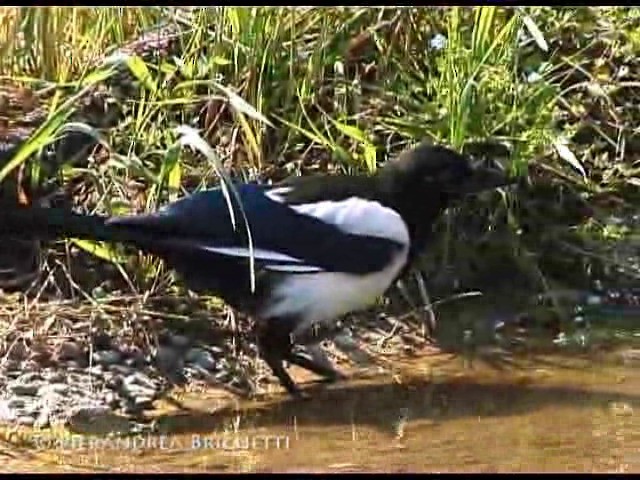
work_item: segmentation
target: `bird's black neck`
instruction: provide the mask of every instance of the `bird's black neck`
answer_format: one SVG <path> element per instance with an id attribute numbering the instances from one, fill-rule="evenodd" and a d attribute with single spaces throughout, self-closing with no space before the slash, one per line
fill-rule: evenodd
<path id="1" fill-rule="evenodd" d="M 380 202 L 398 212 L 408 227 L 411 243 L 409 255 L 409 263 L 424 250 L 431 236 L 434 223 L 447 207 L 447 199 L 445 195 L 439 192 L 431 192 L 416 188 L 411 182 L 404 179 L 399 179 L 391 175 L 380 175 L 375 178 L 379 185 L 378 189 L 381 193 Z"/>

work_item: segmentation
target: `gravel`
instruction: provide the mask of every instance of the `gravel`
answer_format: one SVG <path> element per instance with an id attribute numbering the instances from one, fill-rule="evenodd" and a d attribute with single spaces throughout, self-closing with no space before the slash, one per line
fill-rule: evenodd
<path id="1" fill-rule="evenodd" d="M 83 421 L 91 423 L 98 417 L 118 413 L 131 417 L 140 417 L 144 412 L 154 408 L 154 404 L 171 383 L 186 383 L 186 374 L 191 373 L 192 380 L 205 377 L 194 372 L 215 370 L 221 378 L 232 381 L 234 374 L 220 370 L 230 363 L 224 356 L 232 356 L 223 348 L 194 347 L 192 340 L 183 335 L 171 335 L 167 345 L 163 345 L 146 355 L 136 346 L 122 346 L 117 349 L 117 341 L 103 332 L 93 337 L 92 352 L 78 341 L 66 340 L 51 348 L 51 351 L 34 358 L 22 347 L 13 349 L 0 366 L 0 422 L 42 428 L 57 425 L 66 425 Z"/>

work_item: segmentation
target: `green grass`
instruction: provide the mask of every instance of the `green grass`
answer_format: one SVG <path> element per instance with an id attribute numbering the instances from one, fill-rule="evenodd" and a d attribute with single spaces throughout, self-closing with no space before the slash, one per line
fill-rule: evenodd
<path id="1" fill-rule="evenodd" d="M 437 246 L 430 254 L 430 265 L 479 265 L 487 270 L 493 262 L 513 261 L 542 288 L 551 288 L 554 278 L 581 279 L 611 263 L 605 252 L 612 239 L 639 234 L 630 228 L 611 229 L 605 219 L 638 206 L 639 161 L 640 19 L 637 8 L 606 8 L 350 8 L 74 8 L 46 7 L 0 9 L 0 36 L 3 47 L 0 70 L 3 80 L 56 93 L 46 98 L 50 117 L 0 170 L 0 178 L 8 178 L 25 165 L 32 184 L 81 182 L 90 193 L 83 201 L 87 209 L 116 213 L 153 209 L 187 191 L 218 182 L 222 163 L 233 176 L 277 179 L 289 174 L 321 171 L 372 172 L 393 155 L 422 139 L 431 139 L 464 151 L 484 142 L 499 142 L 510 146 L 503 163 L 515 172 L 529 178 L 530 190 L 486 195 L 451 211 L 439 229 Z M 123 70 L 139 84 L 132 97 L 118 97 L 124 117 L 108 130 L 77 114 L 83 98 L 111 75 L 111 92 L 123 86 Z M 65 128 L 99 138 L 102 148 L 90 162 L 68 162 L 52 167 L 33 156 Z M 184 31 L 175 49 L 165 56 L 127 56 L 105 64 L 105 57 L 160 22 Z M 139 257 L 136 265 L 120 266 L 120 272 L 141 292 L 170 285 L 156 261 Z M 199 134 L 214 148 L 215 154 L 202 155 L 203 148 L 182 148 L 176 128 L 198 119 Z M 105 258 L 116 258 L 105 246 L 75 243 Z M 570 255 L 561 245 L 568 245 L 590 254 Z M 576 213 L 586 206 L 592 211 L 588 219 Z M 437 37 L 446 38 L 446 45 L 435 45 Z M 197 109 L 207 102 L 206 116 Z M 191 136 L 187 147 L 199 142 Z"/>

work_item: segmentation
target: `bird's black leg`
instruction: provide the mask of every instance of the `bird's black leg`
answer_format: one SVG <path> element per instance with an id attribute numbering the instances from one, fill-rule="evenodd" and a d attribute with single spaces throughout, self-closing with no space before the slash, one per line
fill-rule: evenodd
<path id="1" fill-rule="evenodd" d="M 323 364 L 297 352 L 293 351 L 293 339 L 290 334 L 296 322 L 283 319 L 270 319 L 258 327 L 258 339 L 261 355 L 281 384 L 292 396 L 299 398 L 304 396 L 291 377 L 286 371 L 283 364 L 285 360 L 312 372 L 322 377 L 328 382 L 334 382 L 347 377 L 330 365 Z"/>
<path id="2" fill-rule="evenodd" d="M 284 368 L 283 362 L 288 356 L 291 350 L 291 344 L 289 336 L 289 329 L 285 328 L 277 328 L 285 325 L 279 325 L 277 320 L 270 319 L 264 327 L 258 329 L 258 340 L 261 356 L 270 368 L 281 384 L 287 391 L 291 395 L 299 399 L 304 396 L 293 380 Z"/>
<path id="3" fill-rule="evenodd" d="M 304 331 L 295 333 L 291 339 L 291 348 L 288 352 L 286 359 L 290 362 L 323 377 L 326 381 L 331 382 L 346 378 L 345 375 L 334 368 L 329 359 L 325 356 L 324 361 L 319 360 L 317 356 L 311 351 L 309 356 L 298 353 L 293 350 L 293 344 L 306 345 L 310 348 L 318 347 L 321 342 L 336 335 L 336 330 L 318 328 L 315 324 Z"/>
<path id="4" fill-rule="evenodd" d="M 290 362 L 314 373 L 324 378 L 328 382 L 333 382 L 347 378 L 346 376 L 331 366 L 320 364 L 312 359 L 298 353 L 290 351 L 285 358 Z"/>

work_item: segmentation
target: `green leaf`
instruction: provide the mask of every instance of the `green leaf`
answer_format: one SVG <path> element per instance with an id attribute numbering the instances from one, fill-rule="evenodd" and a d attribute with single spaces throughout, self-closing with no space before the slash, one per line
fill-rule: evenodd
<path id="1" fill-rule="evenodd" d="M 138 55 L 127 55 L 125 59 L 125 63 L 131 72 L 141 83 L 147 90 L 155 93 L 157 90 L 157 83 L 143 60 Z"/>
<path id="2" fill-rule="evenodd" d="M 364 148 L 364 154 L 365 162 L 370 173 L 374 173 L 377 169 L 377 154 L 375 146 L 371 144 L 367 143 Z"/>
<path id="3" fill-rule="evenodd" d="M 345 135 L 363 144 L 368 143 L 365 133 L 357 127 L 348 125 L 337 121 L 329 117 L 327 117 L 333 125 Z"/>
<path id="4" fill-rule="evenodd" d="M 111 263 L 123 263 L 126 261 L 126 257 L 118 253 L 116 249 L 103 242 L 95 242 L 87 240 L 77 239 L 71 239 L 72 244 L 73 243 L 83 250 Z"/>

